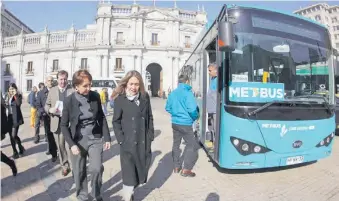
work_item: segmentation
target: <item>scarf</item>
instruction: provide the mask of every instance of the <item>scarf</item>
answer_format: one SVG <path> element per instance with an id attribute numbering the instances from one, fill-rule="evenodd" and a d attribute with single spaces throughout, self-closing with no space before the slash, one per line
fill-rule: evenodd
<path id="1" fill-rule="evenodd" d="M 139 106 L 140 101 L 139 100 L 140 93 L 138 93 L 135 95 L 130 95 L 127 91 L 126 94 L 127 99 L 131 101 L 132 103 L 133 101 Z"/>

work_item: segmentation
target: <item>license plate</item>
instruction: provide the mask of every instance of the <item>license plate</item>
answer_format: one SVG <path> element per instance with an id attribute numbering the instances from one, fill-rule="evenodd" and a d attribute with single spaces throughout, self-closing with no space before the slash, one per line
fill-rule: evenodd
<path id="1" fill-rule="evenodd" d="M 286 165 L 292 165 L 302 163 L 304 161 L 304 157 L 302 156 L 295 156 L 297 157 L 293 157 L 287 158 L 286 163 Z"/>

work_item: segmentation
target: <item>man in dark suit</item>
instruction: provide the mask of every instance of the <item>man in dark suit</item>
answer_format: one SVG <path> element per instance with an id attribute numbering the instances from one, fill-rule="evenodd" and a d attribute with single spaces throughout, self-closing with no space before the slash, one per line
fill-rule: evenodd
<path id="1" fill-rule="evenodd" d="M 44 83 L 39 83 L 39 87 L 40 91 L 38 93 L 36 101 L 36 106 L 38 111 L 38 115 L 43 119 L 44 123 L 45 136 L 47 137 L 47 150 L 46 154 L 48 155 L 51 154 L 52 156 L 52 160 L 54 163 L 57 159 L 57 147 L 54 136 L 50 129 L 50 118 L 45 111 L 44 108 L 47 98 L 49 91 L 49 90 L 52 86 L 53 81 L 53 77 L 49 76 L 48 78 L 47 76 L 46 83 L 47 87 L 45 87 Z"/>

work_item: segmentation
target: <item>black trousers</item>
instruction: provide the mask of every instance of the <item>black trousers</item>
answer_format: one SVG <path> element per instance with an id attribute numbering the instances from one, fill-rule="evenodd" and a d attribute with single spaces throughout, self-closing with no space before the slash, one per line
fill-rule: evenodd
<path id="1" fill-rule="evenodd" d="M 5 163 L 6 164 L 10 167 L 12 168 L 14 164 L 14 162 L 1 151 L 1 162 Z"/>
<path id="2" fill-rule="evenodd" d="M 42 117 L 42 118 L 44 122 L 44 126 L 45 134 L 47 138 L 47 149 L 53 157 L 57 157 L 57 147 L 55 139 L 53 134 L 50 130 L 50 117 L 47 115 L 43 116 Z"/>
<path id="3" fill-rule="evenodd" d="M 39 140 L 40 139 L 39 135 L 40 131 L 40 122 L 41 116 L 38 114 L 37 113 L 35 120 L 35 126 L 34 124 L 35 130 L 35 138 Z"/>
<path id="4" fill-rule="evenodd" d="M 13 123 L 13 118 L 12 114 L 9 114 L 8 117 L 8 123 L 11 129 L 10 134 L 10 140 L 14 155 L 18 153 L 16 146 L 17 145 L 18 145 L 19 151 L 22 152 L 24 148 L 23 147 L 21 141 L 21 140 L 18 135 L 18 131 L 20 126 L 14 126 Z"/>

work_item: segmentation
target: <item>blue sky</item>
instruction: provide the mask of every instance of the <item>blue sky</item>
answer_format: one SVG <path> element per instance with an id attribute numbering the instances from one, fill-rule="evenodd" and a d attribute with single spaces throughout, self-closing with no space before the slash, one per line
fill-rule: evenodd
<path id="1" fill-rule="evenodd" d="M 76 29 L 81 29 L 86 27 L 86 25 L 94 23 L 98 1 L 21 1 L 4 1 L 4 6 L 22 21 L 36 32 L 43 31 L 45 25 L 48 25 L 49 30 L 53 31 L 58 30 L 65 30 L 70 28 L 72 23 L 73 22 Z M 231 4 L 238 4 L 262 6 L 292 13 L 294 10 L 320 2 L 321 1 L 277 1 L 273 2 L 261 1 L 250 1 L 246 2 L 232 1 L 177 1 L 177 6 L 180 8 L 190 10 L 198 10 L 198 3 L 200 6 L 204 5 L 205 10 L 208 14 L 208 19 L 212 21 L 216 16 L 224 3 Z M 173 7 L 175 1 L 156 1 L 156 6 L 161 7 Z M 110 1 L 116 4 L 132 4 L 134 1 Z M 153 5 L 153 1 L 137 1 L 138 4 L 145 5 Z M 339 3 L 329 1 L 328 4 L 331 5 L 339 4 Z"/>

